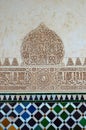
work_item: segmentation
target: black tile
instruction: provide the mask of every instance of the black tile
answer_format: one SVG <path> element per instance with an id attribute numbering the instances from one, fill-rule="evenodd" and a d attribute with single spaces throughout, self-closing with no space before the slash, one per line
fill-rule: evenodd
<path id="1" fill-rule="evenodd" d="M 32 128 L 36 123 L 36 121 L 34 119 L 30 119 L 28 122 L 28 123 Z"/>
<path id="2" fill-rule="evenodd" d="M 73 116 L 76 120 L 80 118 L 81 114 L 77 111 L 75 111 L 75 114 L 74 112 Z"/>
<path id="3" fill-rule="evenodd" d="M 8 116 L 8 117 L 15 118 L 18 116 L 13 112 L 11 112 Z"/>
<path id="4" fill-rule="evenodd" d="M 83 114 L 86 110 L 86 106 L 82 104 L 80 108 L 79 109 Z"/>
<path id="5" fill-rule="evenodd" d="M 81 103 L 76 102 L 74 103 L 73 103 L 76 107 Z"/>
<path id="6" fill-rule="evenodd" d="M 0 118 L 1 120 L 4 116 L 0 111 Z"/>
<path id="7" fill-rule="evenodd" d="M 25 125 L 22 129 L 21 127 L 21 130 L 32 130 L 30 129 Z"/>
<path id="8" fill-rule="evenodd" d="M 15 123 L 19 128 L 23 123 L 20 119 L 17 119 Z"/>
<path id="9" fill-rule="evenodd" d="M 42 112 L 46 113 L 49 109 L 46 105 L 45 105 L 41 108 Z"/>
<path id="10" fill-rule="evenodd" d="M 57 118 L 54 122 L 54 123 L 58 128 L 62 123 L 62 121 L 61 120 Z"/>
<path id="11" fill-rule="evenodd" d="M 37 105 L 38 108 L 42 103 L 38 102 L 34 103 Z"/>
<path id="12" fill-rule="evenodd" d="M 51 112 L 46 116 L 50 119 L 53 120 L 55 118 L 55 114 L 52 112 Z"/>
<path id="13" fill-rule="evenodd" d="M 69 130 L 69 128 L 65 125 L 63 125 L 61 129 L 62 130 Z M 78 129 L 77 128 L 77 130 L 78 130 Z"/>
<path id="14" fill-rule="evenodd" d="M 49 103 L 48 103 L 51 108 L 55 103 L 51 102 Z"/>
<path id="15" fill-rule="evenodd" d="M 14 107 L 16 104 L 15 102 L 11 102 L 10 104 L 9 102 L 10 106 Z"/>
<path id="16" fill-rule="evenodd" d="M 2 110 L 6 113 L 7 113 L 11 110 L 10 109 L 6 104 Z"/>
<path id="17" fill-rule="evenodd" d="M 74 122 L 74 121 L 71 117 L 67 122 L 67 123 L 71 128 L 73 126 Z"/>
<path id="18" fill-rule="evenodd" d="M 4 103 L 0 103 L 0 108 L 3 104 Z"/>
<path id="19" fill-rule="evenodd" d="M 42 114 L 39 112 L 38 112 L 33 116 L 38 120 L 40 120 L 42 118 Z"/>

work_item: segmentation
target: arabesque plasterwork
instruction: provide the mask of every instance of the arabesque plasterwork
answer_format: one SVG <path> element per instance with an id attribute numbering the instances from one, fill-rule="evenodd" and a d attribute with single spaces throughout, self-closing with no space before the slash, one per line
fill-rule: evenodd
<path id="1" fill-rule="evenodd" d="M 66 64 L 63 62 L 65 51 L 64 45 L 61 39 L 55 32 L 51 30 L 43 24 L 40 24 L 37 28 L 33 30 L 28 34 L 25 37 L 21 45 L 21 55 L 22 63 L 20 64 L 18 63 L 17 58 L 14 58 L 12 62 L 13 63 L 10 63 L 9 58 L 5 58 L 5 59 L 4 63 L 0 62 L 0 91 L 16 91 L 23 92 L 21 91 L 36 92 L 57 92 L 61 91 L 65 92 L 70 91 L 82 91 L 86 90 L 86 59 L 84 59 L 84 63 L 81 62 L 79 56 L 76 60 L 74 64 L 72 57 L 68 58 L 67 64 Z"/>

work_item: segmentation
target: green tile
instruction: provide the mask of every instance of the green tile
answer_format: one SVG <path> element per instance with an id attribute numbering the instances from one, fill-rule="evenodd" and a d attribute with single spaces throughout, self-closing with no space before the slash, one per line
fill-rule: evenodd
<path id="1" fill-rule="evenodd" d="M 41 122 L 41 123 L 45 128 L 49 123 L 49 122 L 45 117 Z"/>
<path id="2" fill-rule="evenodd" d="M 54 111 L 58 114 L 62 109 L 62 108 L 58 105 L 54 107 Z"/>
<path id="3" fill-rule="evenodd" d="M 56 129 L 52 126 L 51 126 L 46 130 L 54 130 Z"/>
<path id="4" fill-rule="evenodd" d="M 69 105 L 66 109 L 69 113 L 73 113 L 72 112 L 74 109 L 75 108 L 71 105 Z"/>
<path id="5" fill-rule="evenodd" d="M 42 130 L 42 129 L 39 125 L 33 130 Z"/>
<path id="6" fill-rule="evenodd" d="M 80 121 L 80 123 L 84 128 L 86 125 L 86 119 L 84 118 L 83 117 Z"/>
<path id="7" fill-rule="evenodd" d="M 66 112 L 62 112 L 62 114 L 60 116 L 64 121 L 68 116 Z"/>
<path id="8" fill-rule="evenodd" d="M 61 102 L 61 104 L 63 107 L 66 106 L 67 103 L 65 102 Z"/>
<path id="9" fill-rule="evenodd" d="M 73 130 L 82 130 L 80 126 L 78 125 L 76 125 Z"/>

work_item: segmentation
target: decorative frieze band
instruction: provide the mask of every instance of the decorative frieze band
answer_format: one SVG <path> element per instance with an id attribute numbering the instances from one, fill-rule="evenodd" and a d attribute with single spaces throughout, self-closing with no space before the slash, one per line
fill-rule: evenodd
<path id="1" fill-rule="evenodd" d="M 66 101 L 64 102 L 69 101 L 67 102 L 72 101 L 79 101 L 77 102 L 81 101 L 84 102 L 82 101 L 86 101 L 86 94 L 84 93 L 78 93 L 80 94 L 76 93 L 70 93 L 72 94 L 68 93 L 54 93 L 56 94 L 52 93 L 54 94 L 48 93 L 43 93 L 45 94 L 41 93 L 35 93 L 37 94 L 31 93 L 5 93 L 3 94 L 4 93 L 0 94 L 0 102 L 7 102 L 5 101 L 9 102 L 8 101 L 12 102 L 16 102 L 17 100 L 17 102 L 21 101 L 19 102 L 24 101 L 30 101 L 31 102 L 40 101 L 44 102 L 42 101 L 47 102 L 45 101 L 50 102 L 54 101 L 52 102 L 56 101 L 54 102 L 62 101 Z"/>
<path id="2" fill-rule="evenodd" d="M 23 68 L 19 68 L 13 67 L 15 68 L 0 68 L 0 90 L 27 90 L 31 92 L 40 91 L 38 92 L 45 91 L 49 91 L 70 90 L 74 90 L 75 87 L 75 90 L 79 89 L 86 89 L 86 67 L 84 70 L 80 68 L 71 68 L 65 67 L 65 69 L 59 68 L 29 68 L 25 67 Z M 75 69 L 75 71 L 70 71 L 70 69 Z"/>

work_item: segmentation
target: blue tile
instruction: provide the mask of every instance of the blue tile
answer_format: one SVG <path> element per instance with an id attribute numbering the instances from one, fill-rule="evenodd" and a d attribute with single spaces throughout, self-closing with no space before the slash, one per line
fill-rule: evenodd
<path id="1" fill-rule="evenodd" d="M 31 116 L 26 112 L 25 112 L 20 116 L 25 120 Z"/>
<path id="2" fill-rule="evenodd" d="M 28 109 L 30 113 L 34 113 L 34 112 L 36 109 L 32 104 Z"/>
<path id="3" fill-rule="evenodd" d="M 23 110 L 23 108 L 19 105 L 14 109 L 18 112 L 16 113 L 21 113 Z"/>

